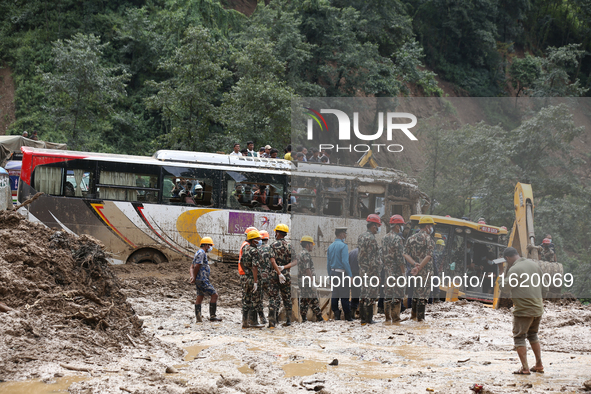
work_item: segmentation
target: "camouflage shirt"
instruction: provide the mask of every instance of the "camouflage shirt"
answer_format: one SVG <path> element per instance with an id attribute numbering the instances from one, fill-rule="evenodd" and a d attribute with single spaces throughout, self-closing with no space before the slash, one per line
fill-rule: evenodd
<path id="1" fill-rule="evenodd" d="M 289 264 L 295 256 L 295 252 L 291 244 L 284 239 L 276 240 L 271 246 L 271 252 L 270 257 L 274 258 L 277 265 L 280 266 L 284 266 Z M 281 272 L 285 275 L 289 270 L 285 269 Z"/>
<path id="2" fill-rule="evenodd" d="M 258 278 L 254 278 L 252 268 L 254 267 L 259 268 L 261 264 L 261 256 L 257 247 L 254 247 L 249 244 L 249 245 L 244 246 L 243 254 L 241 264 L 246 276 L 253 279 L 258 280 Z"/>
<path id="3" fill-rule="evenodd" d="M 313 297 L 317 297 L 315 290 L 311 284 L 313 279 L 315 275 L 315 271 L 312 258 L 310 254 L 307 250 L 303 250 L 300 254 L 298 260 L 298 283 L 300 290 L 301 297 L 306 298 Z M 309 268 L 310 272 L 310 283 L 307 278 L 304 286 L 303 277 L 307 275 L 306 272 Z"/>
<path id="4" fill-rule="evenodd" d="M 406 264 L 403 256 L 404 250 L 404 246 L 402 238 L 397 234 L 393 232 L 389 232 L 384 238 L 382 242 L 382 250 L 384 266 L 387 276 L 399 276 L 406 272 Z"/>
<path id="5" fill-rule="evenodd" d="M 267 244 L 264 244 L 258 247 L 260 256 L 261 256 L 259 269 L 260 270 L 260 274 L 263 279 L 267 279 L 274 271 L 272 264 L 270 260 L 271 256 L 271 246 Z"/>
<path id="6" fill-rule="evenodd" d="M 424 277 L 429 273 L 433 274 L 433 257 L 435 245 L 435 241 L 430 235 L 423 231 L 419 231 L 419 232 L 411 236 L 407 241 L 405 249 L 407 254 L 411 256 L 414 261 L 420 265 L 426 256 L 431 256 L 431 259 L 427 265 L 417 274 Z"/>
<path id="7" fill-rule="evenodd" d="M 369 276 L 375 276 L 379 277 L 383 266 L 381 252 L 377 241 L 374 234 L 369 231 L 367 231 L 358 237 L 358 244 L 359 252 L 358 257 L 359 271 L 362 277 L 365 273 Z"/>

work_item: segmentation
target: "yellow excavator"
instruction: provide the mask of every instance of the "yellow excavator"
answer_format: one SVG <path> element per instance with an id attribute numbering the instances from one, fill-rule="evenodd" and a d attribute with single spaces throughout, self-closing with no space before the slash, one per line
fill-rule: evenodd
<path id="1" fill-rule="evenodd" d="M 530 184 L 517 183 L 515 188 L 514 199 L 515 219 L 508 243 L 508 247 L 514 247 L 518 251 L 520 256 L 529 258 L 538 262 L 541 268 L 543 273 L 549 273 L 553 278 L 555 274 L 563 275 L 563 267 L 560 263 L 541 261 L 538 254 L 539 247 L 535 245 L 534 220 L 534 204 L 532 188 Z M 497 279 L 494 291 L 493 308 L 497 309 L 505 304 L 506 295 L 501 293 L 501 287 L 500 278 Z M 555 298 L 560 296 L 561 289 L 556 287 L 551 287 L 549 291 L 546 295 L 546 298 Z M 507 264 L 505 261 L 502 268 L 506 274 L 507 269 Z"/>

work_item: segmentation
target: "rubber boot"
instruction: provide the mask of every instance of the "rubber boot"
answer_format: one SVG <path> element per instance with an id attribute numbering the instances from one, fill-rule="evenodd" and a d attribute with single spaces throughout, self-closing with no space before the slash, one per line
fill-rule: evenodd
<path id="1" fill-rule="evenodd" d="M 364 326 L 367 324 L 367 319 L 366 306 L 364 305 L 360 305 L 359 308 L 360 317 L 361 325 Z"/>
<path id="2" fill-rule="evenodd" d="M 198 323 L 202 322 L 201 309 L 201 304 L 195 304 L 195 308 L 196 322 Z"/>
<path id="3" fill-rule="evenodd" d="M 242 318 L 242 328 L 245 329 L 249 328 L 249 311 L 243 311 Z"/>
<path id="4" fill-rule="evenodd" d="M 267 324 L 267 319 L 265 317 L 264 312 L 261 308 L 261 310 L 258 310 L 258 315 L 260 319 L 261 324 Z"/>
<path id="5" fill-rule="evenodd" d="M 386 323 L 392 321 L 391 311 L 392 301 L 386 301 L 384 303 L 384 307 L 385 321 Z"/>
<path id="6" fill-rule="evenodd" d="M 301 319 L 302 323 L 306 322 L 307 320 L 307 310 L 305 313 L 301 313 Z"/>
<path id="7" fill-rule="evenodd" d="M 335 322 L 337 320 L 341 320 L 341 310 L 339 309 L 336 311 L 334 311 L 334 318 Z"/>
<path id="8" fill-rule="evenodd" d="M 417 321 L 419 322 L 424 321 L 425 317 L 425 312 L 426 308 L 427 300 L 423 299 L 419 299 L 417 303 Z"/>
<path id="9" fill-rule="evenodd" d="M 401 310 L 401 302 L 399 299 L 395 299 L 392 303 L 391 310 L 391 314 L 392 322 L 398 322 L 402 319 L 400 318 Z"/>
<path id="10" fill-rule="evenodd" d="M 222 321 L 222 319 L 217 317 L 216 315 L 217 305 L 216 303 L 210 303 L 209 306 L 209 310 L 210 316 L 209 320 L 213 322 L 217 322 Z"/>
<path id="11" fill-rule="evenodd" d="M 350 312 L 344 312 L 345 320 L 348 321 L 353 321 L 352 313 Z"/>
<path id="12" fill-rule="evenodd" d="M 269 308 L 268 321 L 268 328 L 273 329 L 276 327 L 277 321 L 276 312 L 273 308 Z"/>
<path id="13" fill-rule="evenodd" d="M 290 309 L 286 309 L 286 321 L 284 325 L 285 326 L 291 326 L 291 320 L 292 310 Z"/>
<path id="14" fill-rule="evenodd" d="M 366 320 L 368 324 L 376 324 L 377 322 L 373 320 L 374 310 L 374 306 L 372 305 L 365 307 L 367 308 L 366 315 Z"/>
<path id="15" fill-rule="evenodd" d="M 319 322 L 324 322 L 324 319 L 322 314 L 321 313 L 317 315 L 316 316 L 316 321 Z"/>
<path id="16" fill-rule="evenodd" d="M 259 329 L 264 327 L 264 325 L 258 323 L 258 319 L 257 312 L 255 309 L 250 309 L 249 312 L 249 317 L 248 324 L 249 328 L 259 328 Z"/>
<path id="17" fill-rule="evenodd" d="M 411 319 L 416 320 L 417 316 L 417 299 L 415 298 L 412 299 L 411 314 Z"/>

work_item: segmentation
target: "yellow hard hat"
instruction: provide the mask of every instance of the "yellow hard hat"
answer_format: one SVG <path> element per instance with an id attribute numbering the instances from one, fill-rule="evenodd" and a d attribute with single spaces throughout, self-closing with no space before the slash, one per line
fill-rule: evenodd
<path id="1" fill-rule="evenodd" d="M 257 230 L 257 228 L 253 227 L 249 227 L 247 228 L 246 228 L 244 233 L 247 234 L 252 231 L 255 230 Z"/>
<path id="2" fill-rule="evenodd" d="M 440 233 L 435 233 L 434 236 L 434 238 L 441 239 L 442 237 Z"/>
<path id="3" fill-rule="evenodd" d="M 200 242 L 200 246 L 205 244 L 214 245 L 212 238 L 208 237 L 203 237 Z"/>
<path id="4" fill-rule="evenodd" d="M 445 246 L 445 243 L 443 239 L 439 239 L 436 243 L 437 245 L 441 245 Z"/>
<path id="5" fill-rule="evenodd" d="M 266 230 L 263 230 L 259 231 L 260 234 L 261 235 L 262 239 L 269 239 L 269 234 Z"/>
<path id="6" fill-rule="evenodd" d="M 307 235 L 302 237 L 300 242 L 309 242 L 313 244 L 311 245 L 315 245 L 313 238 L 311 236 L 307 236 Z"/>
<path id="7" fill-rule="evenodd" d="M 290 232 L 289 231 L 289 229 L 287 225 L 281 223 L 277 225 L 276 226 L 274 230 L 275 231 L 280 231 L 286 233 Z"/>
<path id="8" fill-rule="evenodd" d="M 258 230 L 251 230 L 247 235 L 247 240 L 249 240 L 249 241 L 256 238 L 261 238 L 261 236 Z"/>
<path id="9" fill-rule="evenodd" d="M 432 217 L 427 215 L 424 216 L 423 215 L 419 221 L 419 224 L 432 224 L 434 225 L 435 223 Z"/>

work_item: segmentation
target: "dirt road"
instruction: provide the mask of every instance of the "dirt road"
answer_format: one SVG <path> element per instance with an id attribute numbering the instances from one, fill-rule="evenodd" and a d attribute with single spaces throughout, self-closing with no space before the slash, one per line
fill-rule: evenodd
<path id="1" fill-rule="evenodd" d="M 508 310 L 497 311 L 473 302 L 441 303 L 427 306 L 427 321 L 420 323 L 408 320 L 394 325 L 378 324 L 362 328 L 358 320 L 352 323 L 340 321 L 298 323 L 273 330 L 241 330 L 237 280 L 232 271 L 214 265 L 212 276 L 220 291 L 218 313 L 224 320 L 220 323 L 194 323 L 193 307 L 194 291 L 188 283 L 186 262 L 165 266 L 122 266 L 113 268 L 122 283 L 122 291 L 143 323 L 146 334 L 156 338 L 144 344 L 121 344 L 123 350 L 109 360 L 104 357 L 95 362 L 82 357 L 72 360 L 70 364 L 90 368 L 92 372 L 77 372 L 64 369 L 56 363 L 41 364 L 34 370 L 24 370 L 17 378 L 37 377 L 36 381 L 0 383 L 0 393 L 47 392 L 68 387 L 71 393 L 288 393 L 310 390 L 328 393 L 426 393 L 429 389 L 441 393 L 471 393 L 468 387 L 477 382 L 493 393 L 522 393 L 577 392 L 591 376 L 591 308 L 577 304 L 562 305 L 547 304 L 540 334 L 546 373 L 518 376 L 511 374 L 519 367 L 516 353 L 512 351 L 511 315 Z M 185 349 L 183 353 L 170 351 L 170 344 Z M 16 391 L 27 388 L 35 387 L 35 391 Z M 336 358 L 339 365 L 329 365 Z M 177 373 L 166 373 L 168 367 Z"/>

